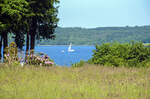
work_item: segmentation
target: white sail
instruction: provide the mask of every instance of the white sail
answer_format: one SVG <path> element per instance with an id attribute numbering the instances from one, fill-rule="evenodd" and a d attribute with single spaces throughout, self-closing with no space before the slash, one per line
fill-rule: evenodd
<path id="1" fill-rule="evenodd" d="M 71 48 L 72 46 L 71 42 L 68 48 L 68 52 L 74 52 L 75 50 Z"/>

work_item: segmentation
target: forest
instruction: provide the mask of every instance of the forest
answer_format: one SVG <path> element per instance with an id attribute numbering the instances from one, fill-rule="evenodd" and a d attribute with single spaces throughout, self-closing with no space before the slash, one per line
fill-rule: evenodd
<path id="1" fill-rule="evenodd" d="M 115 41 L 122 43 L 134 41 L 140 41 L 144 43 L 150 43 L 150 26 L 135 26 L 133 27 L 127 26 L 125 27 L 106 27 L 88 28 L 72 27 L 61 28 L 63 27 L 57 27 L 55 31 L 55 36 L 56 36 L 55 40 L 41 40 L 36 42 L 36 44 L 41 45 L 68 45 L 69 43 L 73 43 L 73 45 L 93 45 L 110 42 L 117 42 Z"/>

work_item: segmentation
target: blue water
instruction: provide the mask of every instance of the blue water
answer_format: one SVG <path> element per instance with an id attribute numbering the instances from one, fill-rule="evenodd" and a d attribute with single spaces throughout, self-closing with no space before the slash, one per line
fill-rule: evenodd
<path id="1" fill-rule="evenodd" d="M 94 46 L 72 46 L 72 49 L 76 50 L 73 52 L 68 52 L 67 49 L 68 51 L 68 46 L 36 46 L 35 49 L 36 52 L 42 52 L 49 55 L 51 59 L 53 59 L 56 64 L 58 65 L 65 66 L 69 66 L 74 63 L 81 61 L 79 60 L 84 60 L 86 61 L 91 58 L 93 53 L 92 50 L 96 49 L 95 48 Z M 64 53 L 63 51 L 64 49 Z"/>

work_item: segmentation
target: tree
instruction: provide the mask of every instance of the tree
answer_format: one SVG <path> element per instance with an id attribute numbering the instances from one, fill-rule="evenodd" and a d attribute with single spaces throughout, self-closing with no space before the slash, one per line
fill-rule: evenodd
<path id="1" fill-rule="evenodd" d="M 24 17 L 24 13 L 28 11 L 27 6 L 28 8 L 28 3 L 24 0 L 1 0 L 0 3 L 0 24 L 1 32 L 0 30 L 1 34 L 1 40 L 0 44 L 1 42 L 0 46 L 1 44 L 0 49 L 2 45 L 2 41 L 3 43 L 3 48 L 4 50 L 8 45 L 8 33 L 12 33 L 12 32 L 16 33 L 16 31 L 20 30 L 18 23 L 20 23 L 22 18 L 23 15 Z M 3 54 L 5 54 L 5 49 L 3 52 Z"/>
<path id="2" fill-rule="evenodd" d="M 2 42 L 4 50 L 8 45 L 8 35 L 9 33 L 13 33 L 15 36 L 14 35 L 15 41 L 16 43 L 19 48 L 22 49 L 25 39 L 24 35 L 26 34 L 27 41 L 26 42 L 26 50 L 27 54 L 29 49 L 30 48 L 30 50 L 34 50 L 35 42 L 36 39 L 52 39 L 55 37 L 54 33 L 55 29 L 57 26 L 58 19 L 57 16 L 58 12 L 58 8 L 57 4 L 60 2 L 57 0 L 0 0 L 0 33 L 1 37 L 0 42 L 0 49 L 2 46 Z M 30 47 L 29 46 L 29 42 L 30 43 Z M 4 53 L 2 54 L 5 54 L 5 50 Z"/>
<path id="3" fill-rule="evenodd" d="M 29 2 L 30 6 L 30 12 L 31 10 L 33 14 L 32 15 L 29 21 L 29 27 L 30 43 L 30 50 L 34 50 L 35 44 L 35 40 L 38 39 L 44 38 L 45 39 L 52 39 L 56 36 L 53 35 L 56 27 L 57 27 L 58 17 L 57 19 L 58 10 L 58 6 L 55 5 L 59 3 L 59 1 L 57 0 L 26 0 Z"/>

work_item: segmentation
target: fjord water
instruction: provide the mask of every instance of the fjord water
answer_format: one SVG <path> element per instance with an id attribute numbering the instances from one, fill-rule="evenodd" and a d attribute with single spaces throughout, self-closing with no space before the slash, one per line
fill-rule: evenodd
<path id="1" fill-rule="evenodd" d="M 72 46 L 72 49 L 76 50 L 73 52 L 68 52 L 68 46 L 66 45 L 61 46 L 57 45 L 59 46 L 55 45 L 57 46 L 36 46 L 35 49 L 36 52 L 42 52 L 46 54 L 48 54 L 48 57 L 49 55 L 51 59 L 53 59 L 56 64 L 62 66 L 71 66 L 71 64 L 78 62 L 81 60 L 87 61 L 87 60 L 91 58 L 93 53 L 92 50 L 96 49 L 95 48 L 94 46 Z"/>

